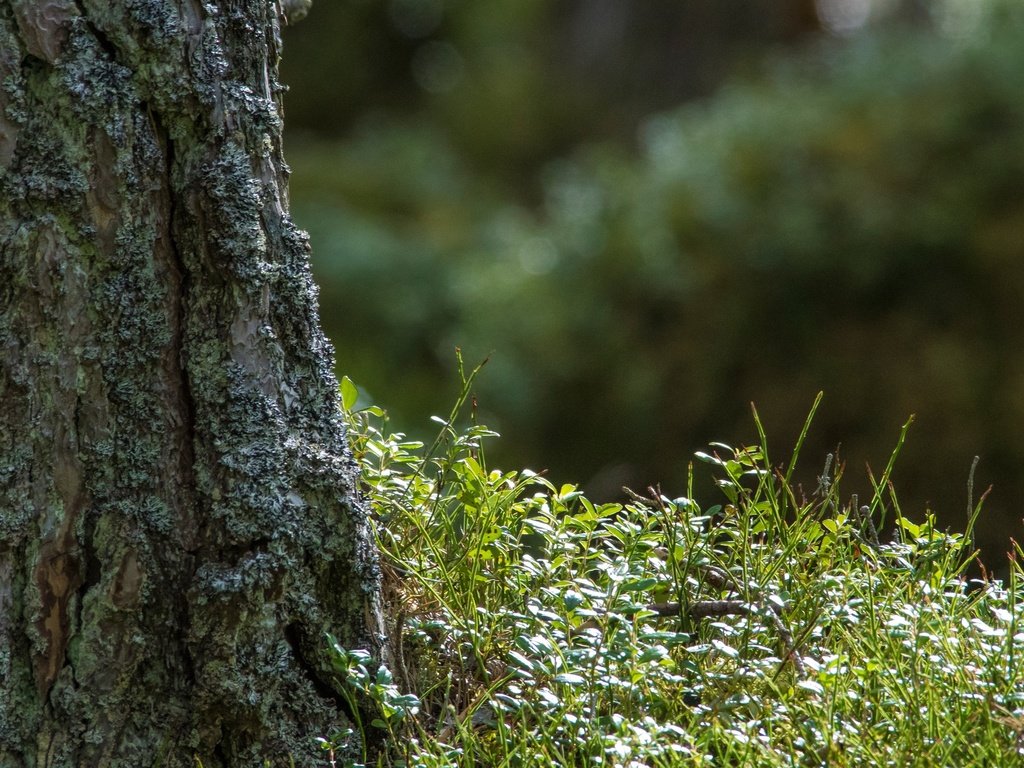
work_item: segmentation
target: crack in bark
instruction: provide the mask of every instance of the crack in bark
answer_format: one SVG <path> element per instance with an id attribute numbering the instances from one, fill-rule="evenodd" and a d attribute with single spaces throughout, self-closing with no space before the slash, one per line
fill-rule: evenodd
<path id="1" fill-rule="evenodd" d="M 179 429 L 178 476 L 181 480 L 179 500 L 179 510 L 185 514 L 179 523 L 183 538 L 184 556 L 188 562 L 182 592 L 184 596 L 195 575 L 196 557 L 200 545 L 194 526 L 197 500 L 194 463 L 195 459 L 194 442 L 196 438 L 196 408 L 190 380 L 185 347 L 188 322 L 188 302 L 191 289 L 191 275 L 175 235 L 179 225 L 180 212 L 173 189 L 176 160 L 174 143 L 158 111 L 147 103 L 142 107 L 149 116 L 164 158 L 164 185 L 161 191 L 166 212 L 161 234 L 165 241 L 173 283 L 169 291 L 172 337 L 168 354 L 171 358 L 171 365 L 176 369 L 175 388 L 180 404 L 181 423 Z M 187 633 L 183 633 L 180 656 L 189 687 L 194 687 L 197 680 L 196 666 L 188 647 Z M 186 598 L 178 601 L 176 613 L 178 625 L 183 628 L 191 626 L 190 604 Z"/>

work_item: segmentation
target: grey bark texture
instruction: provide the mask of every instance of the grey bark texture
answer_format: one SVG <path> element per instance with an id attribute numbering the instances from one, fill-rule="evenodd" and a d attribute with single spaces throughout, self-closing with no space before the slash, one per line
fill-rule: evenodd
<path id="1" fill-rule="evenodd" d="M 242 767 L 327 764 L 313 739 L 343 726 L 322 637 L 329 630 L 346 646 L 384 652 L 377 564 L 338 407 L 331 348 L 320 331 L 306 236 L 290 222 L 281 138 L 280 27 L 309 3 L 260 0 L 0 0 L 0 768 L 169 766 Z"/>

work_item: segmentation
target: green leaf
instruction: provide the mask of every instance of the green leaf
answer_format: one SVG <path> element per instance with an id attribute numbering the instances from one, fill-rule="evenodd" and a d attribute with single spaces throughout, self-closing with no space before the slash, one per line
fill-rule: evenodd
<path id="1" fill-rule="evenodd" d="M 661 646 L 652 646 L 644 650 L 639 656 L 638 661 L 642 663 L 646 663 L 652 661 L 664 659 L 668 657 L 668 650 Z"/>
<path id="2" fill-rule="evenodd" d="M 913 523 L 912 521 L 904 517 L 901 516 L 897 518 L 897 525 L 915 538 L 919 537 L 921 533 L 921 526 Z"/>
<path id="3" fill-rule="evenodd" d="M 584 677 L 574 673 L 562 673 L 555 676 L 554 680 L 559 683 L 571 686 L 583 685 L 586 682 Z"/>
<path id="4" fill-rule="evenodd" d="M 811 680 L 804 680 L 797 683 L 798 688 L 812 692 L 821 695 L 825 693 L 823 686 L 818 682 Z"/>
<path id="5" fill-rule="evenodd" d="M 654 578 L 648 577 L 626 582 L 621 586 L 621 591 L 627 593 L 647 590 L 656 585 L 659 582 Z"/>
<path id="6" fill-rule="evenodd" d="M 352 380 L 347 376 L 343 376 L 340 384 L 340 388 L 343 408 L 349 411 L 353 409 L 358 399 L 358 389 Z"/>

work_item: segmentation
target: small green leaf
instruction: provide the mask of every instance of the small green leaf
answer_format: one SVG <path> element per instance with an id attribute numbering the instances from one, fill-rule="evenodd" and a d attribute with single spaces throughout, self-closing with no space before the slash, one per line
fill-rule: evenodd
<path id="1" fill-rule="evenodd" d="M 623 592 L 634 592 L 647 590 L 656 585 L 659 582 L 654 578 L 648 577 L 626 582 L 622 585 L 621 590 Z"/>
<path id="2" fill-rule="evenodd" d="M 562 673 L 555 676 L 554 680 L 559 683 L 572 686 L 582 685 L 587 681 L 581 676 L 574 673 Z"/>
<path id="3" fill-rule="evenodd" d="M 640 655 L 638 661 L 642 663 L 646 663 L 652 661 L 664 659 L 668 657 L 667 649 L 661 646 L 652 646 L 644 650 Z"/>
<path id="4" fill-rule="evenodd" d="M 358 389 L 351 379 L 347 376 L 343 376 L 340 385 L 342 404 L 345 410 L 352 410 L 358 399 Z"/>
<path id="5" fill-rule="evenodd" d="M 900 516 L 896 521 L 898 526 L 915 538 L 919 537 L 921 533 L 921 526 L 916 524 L 904 517 Z"/>
<path id="6" fill-rule="evenodd" d="M 572 611 L 581 605 L 585 600 L 584 596 L 575 591 L 567 591 L 563 597 L 563 605 L 567 610 Z"/>
<path id="7" fill-rule="evenodd" d="M 804 680 L 797 683 L 798 688 L 809 691 L 816 694 L 823 695 L 825 691 L 821 684 L 812 680 Z"/>

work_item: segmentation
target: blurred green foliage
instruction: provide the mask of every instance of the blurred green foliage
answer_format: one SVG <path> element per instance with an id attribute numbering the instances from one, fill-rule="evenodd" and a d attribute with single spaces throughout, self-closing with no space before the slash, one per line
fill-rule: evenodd
<path id="1" fill-rule="evenodd" d="M 748 403 L 754 400 L 770 434 L 792 441 L 817 390 L 827 392 L 806 457 L 840 449 L 840 459 L 882 466 L 906 416 L 918 414 L 896 477 L 905 504 L 931 504 L 950 525 L 962 525 L 971 457 L 981 454 L 978 485 L 998 484 L 977 534 L 994 561 L 1019 523 L 1024 477 L 1024 231 L 1024 8 L 1008 2 L 961 35 L 929 28 L 879 30 L 773 58 L 759 75 L 732 80 L 713 96 L 646 119 L 634 145 L 611 139 L 576 145 L 545 161 L 573 132 L 519 135 L 568 123 L 551 116 L 552 99 L 531 97 L 545 73 L 521 55 L 508 58 L 514 70 L 447 91 L 432 119 L 383 111 L 353 119 L 342 140 L 322 138 L 289 144 L 294 218 L 311 233 L 325 325 L 336 343 L 339 364 L 410 425 L 447 401 L 457 345 L 469 361 L 492 355 L 477 389 L 487 422 L 504 434 L 501 462 L 551 469 L 554 478 L 582 479 L 590 497 L 613 498 L 622 484 L 680 490 L 691 451 L 712 438 L 738 443 L 755 441 Z M 517 41 L 536 33 L 546 3 L 508 3 Z M 539 169 L 524 186 L 500 164 Z M 510 105 L 526 117 L 509 120 Z"/>
<path id="2" fill-rule="evenodd" d="M 301 140 L 299 132 L 327 138 L 347 137 L 386 118 L 438 130 L 475 176 L 502 183 L 504 195 L 537 193 L 537 168 L 581 141 L 608 138 L 630 141 L 637 122 L 645 115 L 712 92 L 726 75 L 749 68 L 766 48 L 791 42 L 818 28 L 814 0 L 649 0 L 639 3 L 604 0 L 316 0 L 308 18 L 287 32 L 282 77 L 293 87 L 286 101 L 289 135 Z"/>

